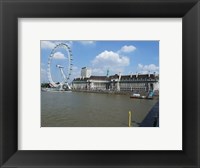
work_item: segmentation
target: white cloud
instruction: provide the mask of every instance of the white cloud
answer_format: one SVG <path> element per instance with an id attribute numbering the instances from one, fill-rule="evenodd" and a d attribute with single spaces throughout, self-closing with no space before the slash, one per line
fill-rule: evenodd
<path id="1" fill-rule="evenodd" d="M 145 73 L 154 72 L 158 73 L 159 69 L 159 67 L 154 64 L 145 65 L 139 64 L 138 63 L 138 68 L 139 72 L 144 74 Z"/>
<path id="2" fill-rule="evenodd" d="M 41 48 L 44 49 L 54 49 L 52 48 L 56 47 L 56 45 L 63 43 L 67 44 L 69 47 L 72 47 L 73 43 L 73 41 L 41 41 Z"/>
<path id="3" fill-rule="evenodd" d="M 66 59 L 66 58 L 63 53 L 59 52 L 56 52 L 55 54 L 54 52 L 53 59 Z"/>
<path id="4" fill-rule="evenodd" d="M 46 82 L 48 82 L 47 73 L 45 69 L 43 68 L 41 68 L 41 74 L 40 75 L 41 83 Z"/>
<path id="5" fill-rule="evenodd" d="M 94 66 L 128 66 L 129 64 L 129 58 L 125 56 L 120 56 L 119 54 L 112 51 L 107 51 L 107 50 L 103 52 L 96 56 L 95 58 L 92 62 Z"/>
<path id="6" fill-rule="evenodd" d="M 51 41 L 41 41 L 41 48 L 46 49 L 52 49 L 57 45 Z"/>
<path id="7" fill-rule="evenodd" d="M 128 57 L 119 55 L 118 53 L 112 51 L 108 51 L 106 50 L 95 57 L 95 58 L 92 62 L 93 67 L 92 69 L 92 73 L 96 75 L 96 74 L 101 75 L 106 75 L 107 68 L 108 70 L 109 68 L 110 74 L 116 73 L 123 72 L 125 67 L 129 65 L 130 61 Z"/>
<path id="8" fill-rule="evenodd" d="M 93 68 L 92 71 L 92 75 L 98 75 L 103 76 L 104 75 L 105 77 L 106 73 L 106 69 L 104 68 Z"/>
<path id="9" fill-rule="evenodd" d="M 118 67 L 118 68 L 114 67 L 106 68 L 108 67 L 104 67 L 100 68 L 92 68 L 92 75 L 105 76 L 107 75 L 107 71 L 109 70 L 109 71 L 108 75 L 110 76 L 110 75 L 119 74 L 119 73 L 124 74 L 124 67 L 120 67 L 122 68 Z"/>
<path id="10" fill-rule="evenodd" d="M 55 45 L 58 45 L 62 43 L 66 44 L 70 47 L 72 47 L 73 43 L 73 41 L 66 41 L 60 40 L 62 41 L 54 41 Z"/>
<path id="11" fill-rule="evenodd" d="M 117 52 L 122 53 L 120 52 L 128 53 L 132 52 L 136 50 L 136 47 L 131 45 L 127 46 L 127 45 L 124 46 Z"/>
<path id="12" fill-rule="evenodd" d="M 46 70 L 43 68 L 41 68 L 41 75 L 45 75 L 46 74 Z"/>
<path id="13" fill-rule="evenodd" d="M 73 80 L 75 78 L 77 78 L 81 76 L 81 68 L 77 67 L 78 66 L 73 66 L 72 69 L 72 73 L 70 79 Z"/>
<path id="14" fill-rule="evenodd" d="M 91 45 L 95 44 L 95 41 L 86 40 L 84 41 L 79 41 L 81 44 L 86 45 Z"/>
<path id="15" fill-rule="evenodd" d="M 66 43 L 69 47 L 72 47 L 73 43 L 73 41 L 70 41 Z"/>

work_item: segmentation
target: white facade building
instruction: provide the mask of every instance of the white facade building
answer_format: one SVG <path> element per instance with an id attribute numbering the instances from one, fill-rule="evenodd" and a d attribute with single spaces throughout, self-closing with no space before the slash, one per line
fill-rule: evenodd
<path id="1" fill-rule="evenodd" d="M 141 93 L 142 92 L 146 92 L 153 91 L 159 93 L 159 76 L 157 76 L 154 74 L 149 74 L 127 75 L 120 75 L 114 74 L 116 75 L 108 76 L 91 76 L 88 78 L 78 78 L 74 79 L 72 83 L 72 87 L 73 89 L 84 90 L 106 90 L 113 91 L 132 92 L 137 92 Z"/>
<path id="2" fill-rule="evenodd" d="M 81 70 L 81 78 L 89 78 L 91 75 L 91 69 L 86 68 L 88 67 L 83 67 Z"/>

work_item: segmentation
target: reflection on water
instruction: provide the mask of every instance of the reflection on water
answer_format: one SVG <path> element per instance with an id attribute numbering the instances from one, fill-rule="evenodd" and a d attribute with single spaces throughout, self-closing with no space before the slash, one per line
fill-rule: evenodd
<path id="1" fill-rule="evenodd" d="M 44 127 L 128 127 L 128 112 L 131 111 L 132 115 L 133 126 L 137 126 L 143 120 L 157 100 L 130 99 L 127 95 L 102 94 L 94 93 L 69 92 L 68 92 L 41 92 L 41 126 Z"/>

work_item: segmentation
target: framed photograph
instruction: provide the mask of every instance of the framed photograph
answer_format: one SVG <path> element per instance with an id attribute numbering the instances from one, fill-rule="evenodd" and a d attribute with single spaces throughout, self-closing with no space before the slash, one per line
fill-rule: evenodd
<path id="1" fill-rule="evenodd" d="M 1 144 L 0 163 L 1 167 L 131 167 L 199 167 L 199 107 L 198 102 L 199 98 L 199 41 L 200 37 L 199 32 L 200 4 L 198 0 L 188 1 L 176 0 L 168 1 L 162 0 L 156 1 L 95 1 L 41 0 L 37 1 L 29 0 L 25 1 L 17 0 L 1 0 L 1 58 L 1 112 Z"/>
<path id="2" fill-rule="evenodd" d="M 23 150 L 53 150 L 57 149 L 62 150 L 182 150 L 182 62 L 182 28 L 181 19 L 177 18 L 169 19 L 147 18 L 140 19 L 134 18 L 127 19 L 111 18 L 82 18 L 44 19 L 18 18 L 18 44 L 19 88 L 18 101 L 24 103 L 19 103 L 18 122 L 18 149 Z M 167 100 L 171 100 L 171 104 L 176 112 L 171 111 L 171 107 L 166 104 Z M 39 141 L 34 141 L 35 146 L 31 144 L 34 137 L 40 137 Z M 172 76 L 174 69 L 168 67 L 176 67 L 177 76 Z M 165 143 L 169 136 L 173 136 L 173 141 Z M 39 75 L 30 75 L 28 69 L 34 69 L 33 73 Z M 169 77 L 179 88 L 174 87 L 173 83 L 168 82 Z M 31 27 L 34 27 L 34 34 L 30 33 Z M 99 34 L 99 26 L 104 26 Z M 32 101 L 35 105 L 29 110 Z M 168 48 L 173 49 L 173 54 L 170 53 Z M 33 44 L 29 47 L 30 38 Z M 169 89 L 173 97 L 167 93 Z M 102 144 L 102 136 L 106 138 Z M 59 137 L 59 143 L 55 143 L 58 139 L 55 137 Z M 128 142 L 125 136 L 132 140 Z M 151 136 L 146 144 L 146 139 Z M 67 135 L 62 133 L 67 131 Z M 115 30 L 112 29 L 115 24 Z M 145 29 L 148 25 L 148 31 Z M 159 87 L 168 89 L 159 89 Z M 92 34 L 88 30 L 92 30 Z M 165 36 L 169 34 L 172 36 Z M 30 94 L 30 87 L 32 91 Z"/>
<path id="3" fill-rule="evenodd" d="M 41 79 L 41 127 L 159 127 L 159 41 L 118 41 L 114 40 L 110 41 L 74 40 L 63 41 L 55 40 L 41 40 L 41 56 L 40 54 L 41 63 L 40 73 Z M 63 22 L 68 22 L 68 20 L 63 20 Z"/>

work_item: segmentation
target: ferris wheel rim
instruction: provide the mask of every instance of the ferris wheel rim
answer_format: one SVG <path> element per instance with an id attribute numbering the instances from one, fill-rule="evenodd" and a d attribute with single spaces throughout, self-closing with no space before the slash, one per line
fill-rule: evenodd
<path id="1" fill-rule="evenodd" d="M 53 87 L 57 87 L 62 84 L 62 86 L 65 82 L 66 84 L 70 78 L 72 69 L 72 54 L 71 49 L 68 44 L 64 43 L 59 43 L 61 44 L 57 44 L 52 50 L 48 58 L 48 62 L 47 73 L 49 82 Z M 56 49 L 61 47 L 65 47 L 63 48 L 66 49 L 68 58 L 68 69 L 67 73 L 68 72 L 65 79 L 59 84 L 55 83 L 52 78 L 51 69 L 51 62 L 55 53 Z"/>

